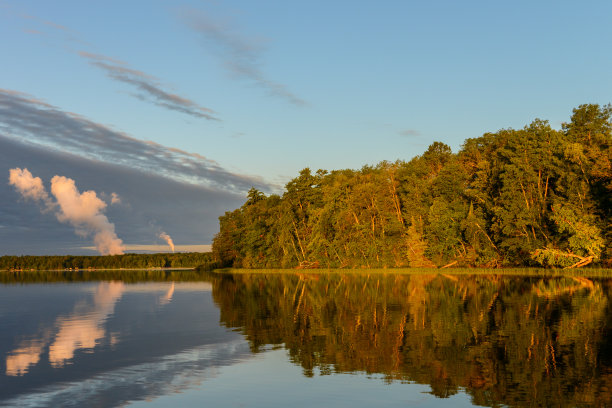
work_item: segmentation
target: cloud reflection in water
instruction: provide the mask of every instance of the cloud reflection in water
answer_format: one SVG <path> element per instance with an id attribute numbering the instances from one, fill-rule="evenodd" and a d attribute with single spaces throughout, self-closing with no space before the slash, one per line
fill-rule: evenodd
<path id="1" fill-rule="evenodd" d="M 36 364 L 40 361 L 40 357 L 49 341 L 54 337 L 49 347 L 49 362 L 54 367 L 62 367 L 68 359 L 73 359 L 76 349 L 93 349 L 106 335 L 104 323 L 114 310 L 116 302 L 120 299 L 125 289 L 125 285 L 121 282 L 100 282 L 93 297 L 93 303 L 80 302 L 75 305 L 73 313 L 67 317 L 60 316 L 56 320 L 52 329 L 45 329 L 40 339 L 26 340 L 19 344 L 18 348 L 9 353 L 6 360 L 6 374 L 10 376 L 18 376 L 27 374 L 29 367 Z M 51 336 L 51 332 L 56 332 L 55 336 Z"/>
<path id="2" fill-rule="evenodd" d="M 11 376 L 18 376 L 25 375 L 28 371 L 29 367 L 38 363 L 42 352 L 45 345 L 45 341 L 35 340 L 29 340 L 21 343 L 19 347 L 11 352 L 6 359 L 6 375 Z"/>
<path id="3" fill-rule="evenodd" d="M 19 294 L 6 299 L 0 306 L 14 309 L 17 302 L 22 302 L 25 308 L 16 310 L 17 319 L 24 322 L 34 316 L 40 321 L 29 327 L 40 328 L 31 332 L 26 324 L 4 328 L 9 330 L 9 346 L 6 350 L 6 375 L 0 378 L 0 406 L 56 407 L 85 406 L 96 400 L 106 406 L 120 406 L 130 401 L 148 400 L 198 386 L 204 381 L 217 376 L 219 368 L 253 357 L 248 344 L 239 334 L 219 326 L 219 313 L 212 300 L 212 285 L 207 282 L 176 283 L 172 282 L 133 284 L 114 281 L 91 284 L 71 293 L 63 287 L 52 285 L 43 289 L 65 295 L 69 301 L 63 312 L 43 311 L 50 308 L 49 298 L 35 301 L 42 285 L 28 285 L 18 290 Z"/>
<path id="4" fill-rule="evenodd" d="M 53 367 L 63 366 L 67 360 L 72 359 L 77 349 L 94 349 L 97 343 L 106 337 L 106 331 L 104 327 L 104 322 L 113 313 L 116 302 L 121 298 L 126 286 L 121 282 L 101 282 L 95 293 L 92 305 L 77 304 L 73 315 L 67 318 L 58 318 L 55 326 L 59 328 L 54 341 L 49 348 L 49 361 Z"/>
<path id="5" fill-rule="evenodd" d="M 108 318 L 113 315 L 116 303 L 120 300 L 126 290 L 126 285 L 122 282 L 99 282 L 91 300 L 78 302 L 69 316 L 59 316 L 52 326 L 41 331 L 37 338 L 24 340 L 6 356 L 6 376 L 21 376 L 27 374 L 31 366 L 38 364 L 47 346 L 49 363 L 54 367 L 59 368 L 64 366 L 68 360 L 72 359 L 77 350 L 92 350 L 106 340 L 110 346 L 118 343 L 119 339 L 115 332 L 108 336 L 105 323 Z M 163 306 L 171 302 L 175 288 L 174 281 L 169 286 L 166 284 L 162 287 L 153 284 L 148 290 L 158 291 L 165 290 L 164 294 L 159 297 L 158 303 Z M 142 288 L 134 287 L 129 291 L 140 291 Z"/>

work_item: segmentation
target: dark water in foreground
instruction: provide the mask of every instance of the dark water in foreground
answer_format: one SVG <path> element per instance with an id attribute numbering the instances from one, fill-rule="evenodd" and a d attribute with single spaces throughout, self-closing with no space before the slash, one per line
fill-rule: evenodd
<path id="1" fill-rule="evenodd" d="M 612 279 L 478 275 L 311 274 L 271 275 L 252 274 L 224 275 L 189 272 L 159 272 L 155 274 L 124 272 L 99 279 L 60 274 L 16 275 L 0 283 L 0 406 L 53 407 L 157 406 L 292 407 L 329 406 L 359 407 L 382 406 L 612 406 L 612 311 L 610 305 Z"/>

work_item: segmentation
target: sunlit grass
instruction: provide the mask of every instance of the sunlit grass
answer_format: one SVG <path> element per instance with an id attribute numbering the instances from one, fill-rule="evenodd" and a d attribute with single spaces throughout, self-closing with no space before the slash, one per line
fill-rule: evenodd
<path id="1" fill-rule="evenodd" d="M 547 276 L 571 276 L 594 277 L 612 277 L 612 269 L 606 268 L 566 269 L 522 268 L 449 268 L 445 269 L 433 268 L 409 268 L 385 269 L 381 268 L 377 269 L 327 269 L 323 268 L 319 269 L 248 269 L 226 268 L 214 270 L 215 273 L 232 274 L 373 274 L 414 275 L 429 275 L 433 274 L 460 275 L 496 275 L 519 276 L 534 276 L 538 277 Z"/>

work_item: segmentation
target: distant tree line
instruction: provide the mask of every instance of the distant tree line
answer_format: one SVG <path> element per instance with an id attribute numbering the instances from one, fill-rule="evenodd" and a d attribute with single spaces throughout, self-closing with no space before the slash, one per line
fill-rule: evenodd
<path id="1" fill-rule="evenodd" d="M 521 266 L 580 267 L 588 264 L 611 265 L 612 211 L 612 107 L 587 104 L 574 109 L 570 122 L 563 124 L 561 130 L 553 130 L 548 122 L 538 119 L 521 130 L 507 129 L 466 140 L 458 153 L 453 153 L 445 143 L 435 142 L 422 154 L 409 161 L 383 162 L 357 170 L 317 171 L 313 174 L 308 167 L 287 184 L 283 195 L 266 195 L 253 188 L 243 206 L 220 217 L 220 231 L 213 240 L 213 257 L 222 264 L 247 268 L 292 267 L 415 267 L 451 265 L 473 267 Z"/>
<path id="2" fill-rule="evenodd" d="M 148 268 L 163 268 L 202 267 L 212 265 L 212 258 L 211 253 L 194 253 L 168 253 L 146 254 L 129 254 L 109 256 L 6 256 L 0 257 L 0 270 L 25 270 L 33 269 L 38 270 L 91 269 Z"/>

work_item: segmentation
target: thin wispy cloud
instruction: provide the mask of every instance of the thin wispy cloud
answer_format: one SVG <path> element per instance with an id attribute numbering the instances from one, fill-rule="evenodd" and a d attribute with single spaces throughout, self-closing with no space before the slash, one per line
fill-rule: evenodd
<path id="1" fill-rule="evenodd" d="M 212 51 L 221 59 L 225 67 L 233 76 L 249 80 L 265 90 L 270 95 L 281 98 L 292 104 L 299 106 L 305 106 L 306 102 L 294 94 L 285 85 L 267 78 L 261 68 L 262 46 L 240 35 L 229 24 L 216 21 L 201 12 L 192 9 L 183 11 L 181 18 L 190 28 L 199 33 L 209 46 Z"/>
<path id="2" fill-rule="evenodd" d="M 72 32 L 66 26 L 59 24 L 53 22 L 48 20 L 42 19 L 32 15 L 26 14 L 20 14 L 21 17 L 28 20 L 32 20 L 45 25 L 54 29 L 64 31 L 68 33 Z"/>
<path id="3" fill-rule="evenodd" d="M 406 129 L 399 132 L 400 135 L 406 137 L 417 137 L 421 135 L 422 134 L 418 131 L 413 129 Z"/>
<path id="4" fill-rule="evenodd" d="M 79 51 L 78 53 L 80 56 L 91 60 L 111 63 L 118 66 L 126 66 L 127 64 L 126 62 L 110 57 L 100 54 L 92 53 L 85 51 Z M 133 71 L 140 75 L 145 76 L 149 78 L 153 78 L 141 72 L 137 71 Z"/>
<path id="5" fill-rule="evenodd" d="M 194 117 L 212 120 L 220 120 L 214 116 L 215 112 L 208 108 L 199 105 L 195 102 L 191 100 L 164 90 L 158 80 L 158 79 L 141 71 L 129 68 L 127 63 L 122 61 L 99 54 L 95 54 L 84 51 L 77 53 L 82 57 L 88 60 L 90 64 L 102 70 L 111 78 L 115 80 L 135 87 L 139 92 L 131 95 L 141 100 L 168 109 L 189 115 Z"/>
<path id="6" fill-rule="evenodd" d="M 64 25 L 28 14 L 22 11 L 15 5 L 7 5 L 5 7 L 5 13 L 22 20 L 28 26 L 21 29 L 26 33 L 49 38 L 58 37 L 68 41 L 81 44 L 81 46 L 89 46 L 89 44 L 82 40 L 82 35 Z M 0 2 L 0 7 L 3 6 Z"/>
<path id="7" fill-rule="evenodd" d="M 164 146 L 151 141 L 140 140 L 101 124 L 92 121 L 77 114 L 63 111 L 47 103 L 20 92 L 0 89 L 0 135 L 23 142 L 47 146 L 93 160 L 124 166 L 190 183 L 224 191 L 245 192 L 252 186 L 268 191 L 274 187 L 258 178 L 233 173 L 223 168 L 216 162 L 198 154 Z"/>
<path id="8" fill-rule="evenodd" d="M 44 24 L 56 29 L 68 32 L 70 32 L 70 30 L 66 27 L 62 25 L 58 24 L 55 23 L 50 21 L 42 20 L 43 24 Z"/>
<path id="9" fill-rule="evenodd" d="M 33 23 L 39 25 L 43 25 L 53 29 L 63 31 L 70 34 L 70 30 L 66 27 L 60 24 L 55 23 L 51 21 L 43 19 L 33 15 L 28 14 L 12 6 L 6 5 L 5 8 L 7 13 L 10 13 L 11 15 Z"/>
<path id="10" fill-rule="evenodd" d="M 36 35 L 43 35 L 43 33 L 41 31 L 33 29 L 23 29 L 24 32 L 29 34 Z"/>
<path id="11" fill-rule="evenodd" d="M 92 65 L 104 71 L 107 76 L 115 80 L 129 85 L 137 90 L 132 96 L 142 101 L 167 109 L 189 115 L 193 117 L 216 121 L 220 120 L 212 109 L 202 106 L 192 100 L 165 90 L 158 78 L 141 71 L 130 68 L 126 62 L 103 55 L 81 50 L 76 53 Z M 66 35 L 68 40 L 75 41 L 87 46 L 90 46 L 81 40 L 79 34 L 74 32 L 65 26 L 33 16 L 20 13 L 19 16 L 24 19 L 36 23 L 39 29 L 25 28 L 25 32 L 34 35 L 46 36 L 45 32 L 41 31 L 45 26 Z"/>

